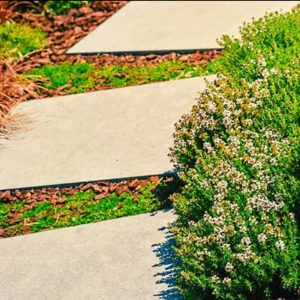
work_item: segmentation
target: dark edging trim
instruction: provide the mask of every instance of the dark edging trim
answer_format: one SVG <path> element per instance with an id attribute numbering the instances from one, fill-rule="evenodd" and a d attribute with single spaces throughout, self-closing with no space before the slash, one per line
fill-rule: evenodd
<path id="1" fill-rule="evenodd" d="M 82 184 L 86 184 L 100 182 L 98 181 L 107 182 L 114 182 L 127 181 L 137 179 L 146 179 L 151 177 L 152 176 L 158 176 L 163 178 L 176 177 L 177 177 L 177 171 L 169 171 L 162 174 L 157 174 L 138 176 L 125 177 L 119 178 L 105 179 L 101 179 L 89 181 L 71 182 L 72 183 L 54 184 L 49 185 L 31 186 L 17 188 L 1 189 L 0 188 L 0 192 L 6 191 L 10 191 L 21 190 L 19 191 L 26 190 L 48 188 L 65 188 L 78 186 Z"/>
<path id="2" fill-rule="evenodd" d="M 89 55 L 106 54 L 110 54 L 118 56 L 125 55 L 131 55 L 135 56 L 153 54 L 157 54 L 161 55 L 171 53 L 188 54 L 193 53 L 198 51 L 202 53 L 203 52 L 214 51 L 212 50 L 222 51 L 223 48 L 206 48 L 204 49 L 185 49 L 171 50 L 173 49 L 167 50 L 155 50 L 133 51 L 135 50 L 129 51 L 108 51 L 88 52 L 66 52 L 67 55 L 84 55 L 88 56 Z"/>

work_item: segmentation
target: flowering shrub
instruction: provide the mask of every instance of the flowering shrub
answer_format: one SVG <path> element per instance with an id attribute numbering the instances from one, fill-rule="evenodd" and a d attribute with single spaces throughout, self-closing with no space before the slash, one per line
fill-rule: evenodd
<path id="1" fill-rule="evenodd" d="M 299 64 L 300 18 L 300 10 L 296 8 L 293 12 L 282 15 L 276 14 L 267 16 L 241 29 L 241 40 L 224 37 L 224 53 L 221 59 L 222 75 L 202 93 L 192 111 L 177 123 L 171 155 L 179 170 L 179 174 L 185 185 L 181 192 L 174 196 L 174 205 L 178 218 L 173 228 L 176 241 L 175 249 L 179 268 L 179 287 L 183 295 L 188 299 L 270 299 L 281 296 L 290 299 L 299 295 L 300 279 L 300 266 L 299 225 L 296 220 L 300 191 L 299 171 L 300 101 L 300 68 Z M 279 57 L 280 52 L 285 57 Z"/>

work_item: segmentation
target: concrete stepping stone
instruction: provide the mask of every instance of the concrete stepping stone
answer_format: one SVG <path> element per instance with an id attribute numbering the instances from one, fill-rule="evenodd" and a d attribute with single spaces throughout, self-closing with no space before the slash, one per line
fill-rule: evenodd
<path id="1" fill-rule="evenodd" d="M 173 222 L 175 218 L 171 211 L 162 211 L 155 214 L 146 214 L 50 231 L 10 238 L 0 240 L 0 281 L 1 299 L 10 300 L 38 300 L 42 299 L 53 300 L 62 299 L 66 300 L 97 299 L 101 300 L 164 299 L 181 299 L 175 290 L 172 275 L 172 240 L 167 227 L 169 222 Z"/>
<path id="2" fill-rule="evenodd" d="M 0 189 L 18 188 L 120 178 L 125 178 L 161 174 L 172 171 L 173 167 L 167 155 L 173 142 L 174 123 L 185 113 L 189 112 L 198 94 L 205 86 L 204 77 L 193 78 L 88 93 L 31 101 L 20 104 L 13 112 L 26 120 L 19 123 L 21 130 L 10 136 L 10 140 L 2 140 L 0 144 Z M 210 81 L 215 77 L 209 76 Z"/>
<path id="3" fill-rule="evenodd" d="M 95 53 L 138 53 L 161 52 L 169 52 L 175 50 L 188 51 L 200 49 L 219 49 L 221 48 L 216 41 L 224 34 L 238 36 L 238 29 L 245 21 L 251 21 L 252 17 L 257 18 L 263 16 L 266 12 L 277 11 L 281 10 L 286 11 L 296 6 L 297 2 L 293 1 L 132 1 L 115 14 L 69 50 L 67 54 L 75 54 L 80 53 L 84 54 Z"/>

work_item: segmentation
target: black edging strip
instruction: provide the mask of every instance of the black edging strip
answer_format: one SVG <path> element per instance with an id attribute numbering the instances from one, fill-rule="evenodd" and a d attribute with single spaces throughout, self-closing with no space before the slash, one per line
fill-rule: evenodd
<path id="1" fill-rule="evenodd" d="M 188 54 L 194 53 L 199 51 L 201 53 L 207 52 L 215 50 L 217 51 L 221 51 L 224 49 L 222 48 L 207 48 L 203 49 L 181 49 L 175 50 L 169 49 L 171 50 L 155 50 L 133 51 L 107 51 L 87 52 L 71 52 L 67 51 L 66 54 L 69 55 L 84 55 L 88 56 L 90 55 L 105 54 L 109 54 L 118 56 L 127 55 L 131 55 L 135 56 L 144 55 L 155 54 L 162 55 L 171 53 Z"/>
<path id="2" fill-rule="evenodd" d="M 0 193 L 2 191 L 29 190 L 33 189 L 35 190 L 45 188 L 62 188 L 75 187 L 80 185 L 83 184 L 95 183 L 100 182 L 114 182 L 129 181 L 135 179 L 145 179 L 149 178 L 153 176 L 156 176 L 164 178 L 168 178 L 173 177 L 173 178 L 177 177 L 177 171 L 169 171 L 162 174 L 157 174 L 140 176 L 136 176 L 119 178 L 107 179 L 103 180 L 103 179 L 89 181 L 71 182 L 73 183 L 54 184 L 48 185 L 32 186 L 16 188 L 0 189 Z"/>

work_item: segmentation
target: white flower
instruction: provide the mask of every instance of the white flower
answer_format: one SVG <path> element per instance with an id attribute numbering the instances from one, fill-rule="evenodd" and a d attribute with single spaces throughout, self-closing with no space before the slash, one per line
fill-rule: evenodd
<path id="1" fill-rule="evenodd" d="M 244 100 L 240 98 L 236 100 L 237 104 L 241 104 L 245 101 Z"/>
<path id="2" fill-rule="evenodd" d="M 258 59 L 258 64 L 263 67 L 267 66 L 266 65 L 266 61 L 264 59 L 260 59 L 259 61 Z"/>
<path id="3" fill-rule="evenodd" d="M 234 137 L 231 137 L 230 140 L 233 144 L 235 147 L 236 147 L 240 146 L 240 142 L 238 138 Z"/>
<path id="4" fill-rule="evenodd" d="M 231 249 L 229 244 L 225 243 L 226 244 L 222 244 L 222 248 L 225 250 L 230 250 Z"/>
<path id="5" fill-rule="evenodd" d="M 232 283 L 231 282 L 231 279 L 229 277 L 225 277 L 223 280 L 223 283 L 228 284 Z"/>
<path id="6" fill-rule="evenodd" d="M 223 114 L 225 118 L 226 117 L 229 117 L 231 115 L 231 111 L 229 110 L 224 110 Z"/>
<path id="7" fill-rule="evenodd" d="M 276 242 L 275 245 L 277 249 L 281 251 L 284 250 L 285 246 L 284 242 L 281 240 L 280 240 Z"/>
<path id="8" fill-rule="evenodd" d="M 251 119 L 245 119 L 245 125 L 249 126 L 253 123 Z"/>
<path id="9" fill-rule="evenodd" d="M 193 227 L 197 227 L 197 223 L 196 222 L 191 220 L 191 221 L 188 222 L 189 226 Z"/>
<path id="10" fill-rule="evenodd" d="M 247 228 L 245 226 L 241 226 L 240 228 L 240 232 L 245 233 L 247 232 Z"/>
<path id="11" fill-rule="evenodd" d="M 276 137 L 276 135 L 273 131 L 268 129 L 267 131 L 266 129 L 265 136 L 267 140 L 271 140 L 271 139 Z"/>
<path id="12" fill-rule="evenodd" d="M 225 189 L 226 188 L 228 184 L 227 181 L 223 180 L 222 179 L 219 183 L 220 187 L 224 188 Z"/>
<path id="13" fill-rule="evenodd" d="M 262 76 L 265 77 L 269 76 L 270 74 L 269 70 L 265 70 L 262 72 Z"/>
<path id="14" fill-rule="evenodd" d="M 225 267 L 225 270 L 229 272 L 233 269 L 233 265 L 231 263 L 227 263 Z"/>
<path id="15" fill-rule="evenodd" d="M 209 142 L 205 142 L 203 145 L 203 148 L 207 150 L 209 154 L 210 153 L 214 150 L 214 149 Z"/>
<path id="16" fill-rule="evenodd" d="M 219 277 L 215 275 L 214 274 L 211 278 L 212 282 L 217 282 L 219 279 Z"/>
<path id="17" fill-rule="evenodd" d="M 214 140 L 214 144 L 217 145 L 223 141 L 218 137 L 216 137 L 212 140 Z"/>
<path id="18" fill-rule="evenodd" d="M 211 101 L 207 103 L 207 107 L 209 111 L 214 112 L 215 112 L 216 108 L 216 103 Z"/>
<path id="19" fill-rule="evenodd" d="M 263 102 L 259 100 L 259 101 L 256 102 L 257 107 L 258 106 L 262 106 Z"/>
<path id="20" fill-rule="evenodd" d="M 237 116 L 241 115 L 242 111 L 243 110 L 238 109 L 236 110 L 232 113 L 236 116 Z"/>
<path id="21" fill-rule="evenodd" d="M 232 125 L 232 121 L 229 117 L 225 117 L 223 120 L 223 125 L 226 127 L 230 127 Z"/>
<path id="22" fill-rule="evenodd" d="M 267 236 L 263 233 L 262 233 L 258 235 L 258 241 L 262 244 L 266 242 L 267 238 Z"/>
<path id="23" fill-rule="evenodd" d="M 241 243 L 245 245 L 245 246 L 249 246 L 251 243 L 251 241 L 249 237 L 243 237 L 241 241 Z"/>
<path id="24" fill-rule="evenodd" d="M 293 221 L 295 221 L 295 215 L 292 213 L 288 214 L 290 215 L 290 219 Z"/>

